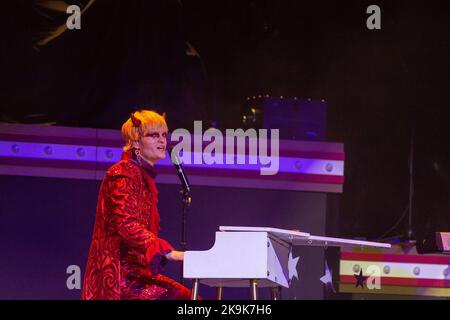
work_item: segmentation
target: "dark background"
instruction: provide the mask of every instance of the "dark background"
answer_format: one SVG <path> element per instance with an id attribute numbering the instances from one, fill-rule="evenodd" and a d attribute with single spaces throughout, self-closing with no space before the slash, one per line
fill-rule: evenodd
<path id="1" fill-rule="evenodd" d="M 414 146 L 413 159 L 414 194 L 412 205 L 413 237 L 437 230 L 450 230 L 450 118 L 449 111 L 450 58 L 449 1 L 368 1 L 356 0 L 336 1 L 256 1 L 192 1 L 97 0 L 82 17 L 82 30 L 67 31 L 44 47 L 35 45 L 42 31 L 65 22 L 67 16 L 40 8 L 32 1 L 15 1 L 2 4 L 1 87 L 0 102 L 2 122 L 53 123 L 58 125 L 117 129 L 131 111 L 141 107 L 148 107 L 167 112 L 170 128 L 191 127 L 194 119 L 215 122 L 219 128 L 241 127 L 246 97 L 261 94 L 326 100 L 328 108 L 327 123 L 328 140 L 345 143 L 346 156 L 344 193 L 340 199 L 337 229 L 340 236 L 376 239 L 406 235 L 410 185 L 409 180 L 411 140 Z M 373 31 L 366 29 L 366 8 L 372 4 L 380 5 L 382 13 L 382 29 Z M 185 55 L 187 41 L 197 50 L 198 56 Z"/>

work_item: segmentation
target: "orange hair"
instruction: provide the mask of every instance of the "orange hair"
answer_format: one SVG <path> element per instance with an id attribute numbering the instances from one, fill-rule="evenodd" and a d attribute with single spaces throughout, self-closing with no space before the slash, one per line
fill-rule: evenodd
<path id="1" fill-rule="evenodd" d="M 123 148 L 124 151 L 129 151 L 132 147 L 132 143 L 140 140 L 142 133 L 146 131 L 150 128 L 153 129 L 161 126 L 167 130 L 168 130 L 165 118 L 166 118 L 165 112 L 161 115 L 154 111 L 148 110 L 139 110 L 131 114 L 130 118 L 123 124 L 121 130 L 122 136 L 125 141 L 125 145 Z"/>

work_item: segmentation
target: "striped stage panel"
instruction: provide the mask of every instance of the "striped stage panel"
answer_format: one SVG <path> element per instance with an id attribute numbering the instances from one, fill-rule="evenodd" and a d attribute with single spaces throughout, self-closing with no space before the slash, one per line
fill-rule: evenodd
<path id="1" fill-rule="evenodd" d="M 123 143 L 119 130 L 113 130 L 36 125 L 10 124 L 0 124 L 0 174 L 7 175 L 37 176 L 76 179 L 87 179 L 102 180 L 105 170 L 120 159 Z M 245 164 L 228 164 L 182 163 L 192 185 L 303 191 L 334 193 L 342 193 L 344 180 L 344 164 L 345 156 L 343 143 L 279 140 L 279 171 L 273 175 L 261 175 L 261 164 L 251 164 L 247 155 Z M 178 184 L 179 182 L 168 156 L 156 164 L 157 178 L 158 183 Z M 193 146 L 191 159 L 198 157 L 198 153 Z M 192 142 L 200 138 L 192 134 Z M 228 151 L 224 145 L 224 158 Z M 200 140 L 201 148 L 207 145 Z M 173 145 L 178 142 L 168 141 Z M 269 147 L 268 156 L 272 152 Z"/>
<path id="2" fill-rule="evenodd" d="M 408 296 L 412 295 L 438 297 L 450 297 L 450 255 L 440 254 L 418 254 L 414 244 L 406 243 L 404 244 L 392 244 L 392 248 L 388 249 L 368 249 L 362 250 L 357 248 L 352 250 L 343 249 L 340 254 L 339 285 L 339 291 L 347 293 L 381 294 L 404 295 Z M 357 278 L 361 271 L 364 278 L 364 286 L 358 285 Z"/>

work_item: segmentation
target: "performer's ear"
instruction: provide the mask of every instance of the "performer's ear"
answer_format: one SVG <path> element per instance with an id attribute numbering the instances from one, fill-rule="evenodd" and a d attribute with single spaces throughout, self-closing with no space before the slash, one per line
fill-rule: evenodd
<path id="1" fill-rule="evenodd" d="M 140 148 L 139 143 L 138 141 L 132 141 L 131 144 L 132 147 L 138 149 Z"/>

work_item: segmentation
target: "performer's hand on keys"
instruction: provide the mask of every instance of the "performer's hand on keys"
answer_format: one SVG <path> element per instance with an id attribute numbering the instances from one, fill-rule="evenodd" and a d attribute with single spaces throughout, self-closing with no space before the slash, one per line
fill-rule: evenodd
<path id="1" fill-rule="evenodd" d="M 184 252 L 180 251 L 176 251 L 174 250 L 172 251 L 166 255 L 167 259 L 171 261 L 183 261 L 184 257 Z"/>

